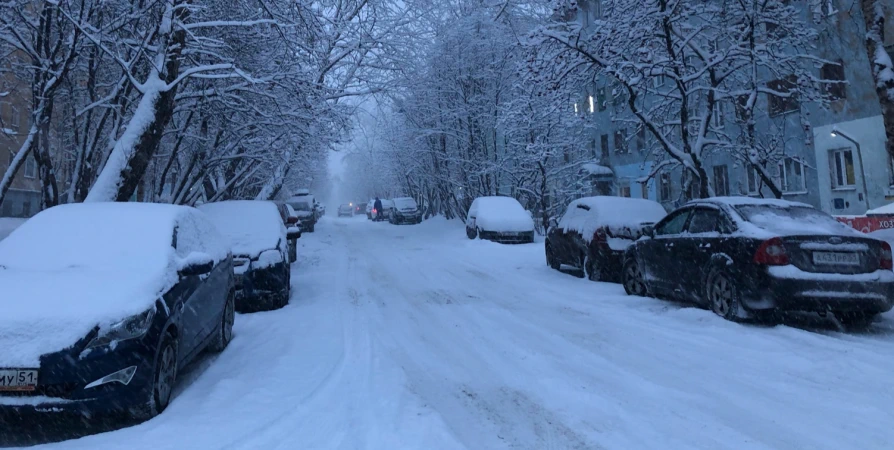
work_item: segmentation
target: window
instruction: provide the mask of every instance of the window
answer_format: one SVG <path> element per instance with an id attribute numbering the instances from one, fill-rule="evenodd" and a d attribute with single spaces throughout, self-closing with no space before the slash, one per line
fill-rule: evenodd
<path id="1" fill-rule="evenodd" d="M 716 127 L 723 127 L 725 122 L 725 110 L 724 103 L 720 102 L 715 102 L 712 112 L 712 125 Z"/>
<path id="2" fill-rule="evenodd" d="M 824 64 L 821 69 L 820 74 L 822 82 L 821 88 L 823 93 L 828 97 L 830 101 L 834 101 L 846 99 L 846 89 L 845 76 L 843 62 L 839 60 L 838 64 Z"/>
<path id="3" fill-rule="evenodd" d="M 606 107 L 606 91 L 604 87 L 599 87 L 597 90 L 597 99 L 598 107 L 599 111 L 605 111 Z"/>
<path id="4" fill-rule="evenodd" d="M 835 6 L 836 0 L 819 0 L 821 11 L 821 13 L 827 16 L 832 16 L 838 13 L 839 11 Z"/>
<path id="5" fill-rule="evenodd" d="M 615 151 L 618 153 L 624 153 L 627 151 L 626 134 L 626 130 L 621 129 L 615 131 L 614 136 L 614 141 Z"/>
<path id="6" fill-rule="evenodd" d="M 771 81 L 768 87 L 782 95 L 768 94 L 769 106 L 771 116 L 775 116 L 791 112 L 798 110 L 800 106 L 797 95 L 797 79 L 793 74 L 785 79 Z"/>
<path id="7" fill-rule="evenodd" d="M 622 197 L 627 197 L 627 198 L 631 197 L 631 189 L 629 181 L 625 180 L 619 188 L 619 196 Z"/>
<path id="8" fill-rule="evenodd" d="M 31 215 L 31 201 L 29 200 L 24 200 L 22 206 L 22 217 L 30 217 Z"/>
<path id="9" fill-rule="evenodd" d="M 641 185 L 641 198 L 645 199 L 649 199 L 649 193 L 648 182 L 642 182 Z"/>
<path id="10" fill-rule="evenodd" d="M 36 161 L 33 156 L 29 155 L 25 158 L 24 176 L 27 178 L 35 178 L 37 174 L 37 166 Z"/>
<path id="11" fill-rule="evenodd" d="M 20 130 L 21 122 L 21 111 L 15 107 L 11 107 L 11 113 L 9 125 L 12 130 L 17 132 Z"/>
<path id="12" fill-rule="evenodd" d="M 603 13 L 602 10 L 602 0 L 591 0 L 590 4 L 590 8 L 591 16 L 594 20 L 602 18 Z"/>
<path id="13" fill-rule="evenodd" d="M 685 209 L 677 212 L 668 217 L 656 226 L 655 231 L 655 235 L 673 235 L 682 233 L 687 220 L 689 217 L 691 209 Z"/>
<path id="14" fill-rule="evenodd" d="M 748 112 L 748 103 L 750 96 L 748 95 L 741 95 L 736 98 L 735 106 L 736 110 L 735 110 L 737 118 L 740 120 L 745 120 Z"/>
<path id="15" fill-rule="evenodd" d="M 853 154 L 851 148 L 834 150 L 830 152 L 830 169 L 833 189 L 846 188 L 854 187 L 856 183 L 855 178 L 855 172 L 853 160 Z"/>
<path id="16" fill-rule="evenodd" d="M 660 201 L 665 202 L 671 200 L 671 181 L 669 172 L 662 172 L 659 177 L 659 197 Z"/>
<path id="17" fill-rule="evenodd" d="M 579 113 L 579 108 L 577 103 L 574 103 L 574 113 L 577 114 Z"/>
<path id="18" fill-rule="evenodd" d="M 653 81 L 653 87 L 655 88 L 659 88 L 665 85 L 666 82 L 666 78 L 664 74 L 660 74 L 658 75 L 654 75 L 652 79 Z"/>
<path id="19" fill-rule="evenodd" d="M 609 138 L 607 134 L 603 134 L 600 136 L 601 152 L 603 161 L 608 161 L 610 155 L 609 144 Z"/>
<path id="20" fill-rule="evenodd" d="M 728 169 L 726 165 L 713 166 L 713 185 L 715 196 L 728 196 L 729 192 Z"/>
<path id="21" fill-rule="evenodd" d="M 806 181 L 804 171 L 804 165 L 800 160 L 792 158 L 786 158 L 779 163 L 779 180 L 782 191 L 788 193 L 797 193 L 806 191 Z"/>
<path id="22" fill-rule="evenodd" d="M 638 151 L 644 151 L 646 147 L 646 130 L 644 126 L 642 126 L 637 130 L 636 141 L 636 147 Z"/>
<path id="23" fill-rule="evenodd" d="M 694 234 L 708 233 L 718 231 L 718 223 L 720 216 L 719 211 L 715 209 L 703 208 L 696 208 L 692 214 L 687 229 L 689 233 Z"/>
<path id="24" fill-rule="evenodd" d="M 594 158 L 598 157 L 596 140 L 595 138 L 589 141 L 589 146 L 590 152 L 593 158 Z"/>
<path id="25" fill-rule="evenodd" d="M 594 97 L 591 95 L 588 96 L 589 108 L 589 112 L 592 113 L 595 111 L 594 106 Z"/>
<path id="26" fill-rule="evenodd" d="M 760 176 L 756 168 L 750 167 L 746 169 L 746 177 L 747 193 L 750 195 L 758 195 L 760 190 L 760 186 L 761 180 Z"/>

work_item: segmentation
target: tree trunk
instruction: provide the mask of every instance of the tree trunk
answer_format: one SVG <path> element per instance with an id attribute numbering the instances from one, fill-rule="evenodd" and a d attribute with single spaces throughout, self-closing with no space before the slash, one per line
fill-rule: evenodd
<path id="1" fill-rule="evenodd" d="M 885 13 L 882 0 L 861 0 L 861 6 L 866 28 L 866 49 L 876 87 L 876 92 L 880 103 L 886 135 L 886 150 L 890 158 L 894 158 L 894 65 L 884 48 L 885 36 Z"/>

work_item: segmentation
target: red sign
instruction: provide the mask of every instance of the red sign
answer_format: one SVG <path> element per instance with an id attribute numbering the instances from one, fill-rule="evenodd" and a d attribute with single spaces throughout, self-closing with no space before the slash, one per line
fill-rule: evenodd
<path id="1" fill-rule="evenodd" d="M 869 217 L 865 216 L 834 216 L 837 220 L 855 229 L 864 233 L 869 233 L 877 230 L 894 228 L 894 216 L 873 216 Z"/>

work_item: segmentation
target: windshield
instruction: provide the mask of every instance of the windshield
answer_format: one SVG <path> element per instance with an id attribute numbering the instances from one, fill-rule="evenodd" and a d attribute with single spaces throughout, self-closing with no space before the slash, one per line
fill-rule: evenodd
<path id="1" fill-rule="evenodd" d="M 311 207 L 310 203 L 306 202 L 302 202 L 298 201 L 300 202 L 290 202 L 289 205 L 293 207 L 295 211 L 311 211 Z"/>
<path id="2" fill-rule="evenodd" d="M 740 205 L 735 208 L 745 220 L 763 229 L 780 234 L 825 234 L 846 232 L 850 233 L 850 229 L 837 221 L 826 213 L 810 207 L 783 207 L 772 205 Z"/>
<path id="3" fill-rule="evenodd" d="M 393 200 L 396 208 L 401 209 L 413 209 L 417 207 L 415 200 L 411 198 L 398 198 Z"/>

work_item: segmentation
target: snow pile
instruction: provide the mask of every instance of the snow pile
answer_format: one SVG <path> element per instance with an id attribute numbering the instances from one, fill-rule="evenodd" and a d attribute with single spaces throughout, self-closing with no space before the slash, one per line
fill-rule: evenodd
<path id="1" fill-rule="evenodd" d="M 866 213 L 867 216 L 878 215 L 894 215 L 894 203 L 891 203 L 884 206 L 877 208 L 869 210 Z"/>
<path id="2" fill-rule="evenodd" d="M 178 281 L 177 267 L 181 264 L 172 245 L 175 227 L 190 220 L 190 216 L 199 214 L 195 209 L 180 206 L 131 203 L 87 203 L 53 207 L 40 213 L 26 222 L 0 243 L 0 284 L 3 288 L 0 304 L 3 313 L 0 317 L 0 367 L 38 367 L 40 355 L 70 347 L 97 325 L 102 327 L 151 308 L 156 299 Z M 225 246 L 221 244 L 217 253 L 211 248 L 200 249 L 219 260 L 226 255 Z"/>
<path id="3" fill-rule="evenodd" d="M 634 240 L 640 237 L 644 225 L 653 224 L 661 220 L 666 214 L 665 209 L 658 203 L 650 200 L 620 197 L 602 196 L 581 198 L 572 202 L 563 216 L 559 224 L 560 228 L 566 231 L 576 231 L 588 242 L 592 239 L 598 228 L 607 227 L 613 237 L 621 237 Z M 618 242 L 625 247 L 627 244 Z"/>
<path id="4" fill-rule="evenodd" d="M 534 230 L 534 225 L 532 217 L 521 205 L 518 201 L 511 197 L 494 196 L 476 198 L 469 210 L 469 217 L 475 217 L 475 226 L 483 231 L 506 232 L 530 232 Z"/>
<path id="5" fill-rule="evenodd" d="M 0 218 L 0 240 L 2 240 L 6 237 L 27 220 L 28 219 L 16 218 Z"/>
<path id="6" fill-rule="evenodd" d="M 415 211 L 418 207 L 416 202 L 413 198 L 407 197 L 400 198 L 394 198 L 393 202 L 395 206 L 399 211 L 406 212 L 410 212 Z"/>
<path id="7" fill-rule="evenodd" d="M 208 215 L 218 228 L 231 242 L 232 253 L 237 256 L 256 258 L 265 250 L 275 249 L 285 237 L 286 231 L 275 204 L 267 201 L 235 200 L 201 205 L 199 209 Z"/>

